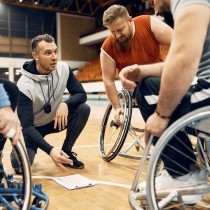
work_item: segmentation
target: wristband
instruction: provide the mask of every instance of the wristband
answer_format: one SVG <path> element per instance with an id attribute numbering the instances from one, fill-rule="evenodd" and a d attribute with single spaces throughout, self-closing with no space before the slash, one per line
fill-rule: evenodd
<path id="1" fill-rule="evenodd" d="M 155 111 L 158 116 L 163 119 L 170 119 L 172 117 L 170 116 L 165 116 L 160 114 L 157 110 L 157 108 Z"/>

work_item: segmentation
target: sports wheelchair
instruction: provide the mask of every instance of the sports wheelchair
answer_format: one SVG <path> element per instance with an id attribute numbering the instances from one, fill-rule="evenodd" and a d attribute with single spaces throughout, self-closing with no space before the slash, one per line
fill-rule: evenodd
<path id="1" fill-rule="evenodd" d="M 18 175 L 9 174 L 7 171 L 10 171 L 9 165 L 3 157 L 7 158 L 4 152 L 5 149 L 0 152 L 0 209 L 17 210 L 15 209 L 28 210 L 42 210 L 47 209 L 49 202 L 48 196 L 46 194 L 42 189 L 41 184 L 34 184 L 32 183 L 30 166 L 28 158 L 23 145 L 19 140 L 16 145 L 12 145 L 11 142 L 8 144 L 9 138 L 6 143 L 7 144 L 12 148 L 18 161 L 20 166 Z"/>
<path id="2" fill-rule="evenodd" d="M 131 94 L 127 89 L 123 89 L 118 92 L 118 96 L 121 108 L 123 113 L 121 117 L 121 126 L 117 125 L 113 122 L 114 116 L 114 110 L 111 104 L 109 103 L 106 109 L 102 122 L 99 137 L 99 148 L 102 159 L 108 162 L 114 159 L 117 155 L 134 159 L 141 159 L 141 154 L 145 147 L 145 144 L 143 139 L 144 135 L 144 129 L 139 128 L 136 125 L 134 126 L 131 125 L 133 108 L 138 108 L 133 101 Z M 124 145 L 126 138 L 129 145 Z M 140 110 L 136 110 L 140 114 Z"/>
<path id="3" fill-rule="evenodd" d="M 129 202 L 132 209 L 142 210 L 145 209 L 155 210 L 162 209 L 174 209 L 172 210 L 180 209 L 184 210 L 195 209 L 210 209 L 210 183 L 209 183 L 210 167 L 210 105 L 191 112 L 185 115 L 168 127 L 168 128 L 159 139 L 156 144 L 149 160 L 147 158 L 150 148 L 155 137 L 150 137 L 149 142 L 145 149 L 143 156 L 140 161 L 139 166 L 132 185 L 129 195 Z M 200 168 L 205 174 L 206 181 L 200 182 L 193 182 L 190 186 L 176 187 L 161 188 L 158 185 L 158 176 L 166 169 L 171 169 L 165 167 L 161 160 L 169 158 L 165 154 L 167 147 L 176 151 L 179 156 L 183 155 L 191 161 L 194 161 L 194 164 Z M 188 154 L 186 154 L 172 146 L 172 141 L 178 141 L 182 143 L 185 148 L 189 150 Z M 180 137 L 180 133 L 186 135 L 192 144 L 185 144 Z M 192 199 L 197 195 L 201 195 L 203 196 L 195 205 Z M 145 178 L 143 175 L 144 169 L 146 172 L 145 190 L 142 190 L 141 185 Z M 178 164 L 174 159 L 169 160 L 175 165 Z M 194 154 L 195 159 L 191 160 L 191 154 Z M 178 165 L 184 169 L 183 165 Z M 166 181 L 163 185 L 167 185 Z M 189 169 L 187 169 L 189 173 Z"/>

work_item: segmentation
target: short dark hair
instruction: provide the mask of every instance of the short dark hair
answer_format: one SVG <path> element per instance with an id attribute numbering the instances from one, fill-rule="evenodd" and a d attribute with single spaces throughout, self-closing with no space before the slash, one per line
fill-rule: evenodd
<path id="1" fill-rule="evenodd" d="M 106 10 L 104 12 L 102 20 L 103 20 L 103 24 L 106 28 L 107 26 L 107 25 L 111 24 L 116 18 L 121 17 L 125 17 L 129 18 L 129 14 L 126 8 L 127 7 L 125 7 L 121 5 L 113 5 L 111 6 Z"/>
<path id="2" fill-rule="evenodd" d="M 32 51 L 36 51 L 37 49 L 37 45 L 38 47 L 39 42 L 44 41 L 50 43 L 55 42 L 55 40 L 51 35 L 47 34 L 42 34 L 44 35 L 39 35 L 33 38 L 31 42 Z"/>

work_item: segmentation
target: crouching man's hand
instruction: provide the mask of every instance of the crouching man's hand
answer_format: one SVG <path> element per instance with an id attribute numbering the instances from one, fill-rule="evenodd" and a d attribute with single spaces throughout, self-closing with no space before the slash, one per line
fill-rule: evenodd
<path id="1" fill-rule="evenodd" d="M 65 170 L 65 166 L 64 168 L 63 164 L 72 164 L 72 160 L 68 158 L 70 157 L 62 150 L 58 148 L 53 148 L 50 153 L 50 155 L 53 161 L 58 169 Z"/>

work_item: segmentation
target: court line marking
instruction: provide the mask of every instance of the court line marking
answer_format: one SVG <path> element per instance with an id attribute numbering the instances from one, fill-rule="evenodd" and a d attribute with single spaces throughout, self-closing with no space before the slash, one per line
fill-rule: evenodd
<path id="1" fill-rule="evenodd" d="M 83 148 L 88 147 L 99 147 L 98 143 L 97 145 L 82 145 L 74 146 L 74 148 L 82 148 L 85 147 Z M 132 143 L 132 142 L 129 143 L 128 141 L 128 143 L 124 143 L 124 145 L 126 145 Z M 108 145 L 113 145 L 111 144 L 105 144 Z"/>
<path id="2" fill-rule="evenodd" d="M 75 145 L 74 148 L 87 148 L 90 147 L 88 148 L 95 147 L 99 147 L 99 145 L 98 144 L 94 145 L 95 144 L 91 145 Z M 6 151 L 2 152 L 6 154 L 8 153 L 11 153 L 10 149 L 8 152 L 8 150 Z M 133 142 L 128 142 L 124 143 L 124 145 L 128 145 L 132 143 Z M 54 147 L 57 148 L 61 149 L 61 147 Z M 110 145 L 112 144 L 108 144 L 106 145 Z"/>
<path id="3" fill-rule="evenodd" d="M 98 184 L 102 184 L 112 186 L 123 187 L 121 188 L 131 189 L 131 185 L 123 184 L 114 182 L 110 182 L 97 180 L 90 180 L 94 182 L 95 182 L 96 186 Z M 53 181 L 53 177 L 54 178 L 56 177 L 48 176 L 32 176 L 32 179 L 48 179 Z M 21 176 L 15 175 L 14 176 L 14 177 L 18 177 L 17 178 Z"/>

